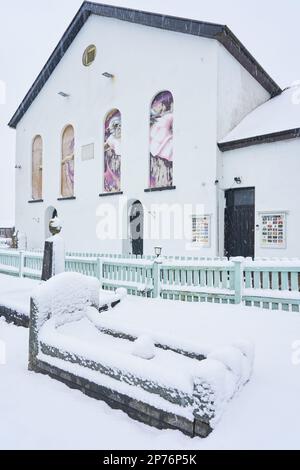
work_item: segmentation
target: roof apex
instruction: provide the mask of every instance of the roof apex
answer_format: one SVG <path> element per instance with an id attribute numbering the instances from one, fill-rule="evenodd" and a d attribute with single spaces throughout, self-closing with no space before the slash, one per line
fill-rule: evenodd
<path id="1" fill-rule="evenodd" d="M 8 124 L 10 127 L 15 128 L 40 92 L 56 67 L 59 63 L 81 29 L 92 14 L 104 17 L 107 17 L 151 27 L 218 40 L 253 77 L 273 96 L 282 93 L 281 89 L 231 31 L 227 26 L 218 24 L 154 13 L 115 6 L 85 1 L 82 5 L 64 34 L 53 52 Z"/>

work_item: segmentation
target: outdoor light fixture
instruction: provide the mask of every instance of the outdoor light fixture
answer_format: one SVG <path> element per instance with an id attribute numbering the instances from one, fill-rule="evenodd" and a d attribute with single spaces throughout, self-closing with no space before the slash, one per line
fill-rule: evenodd
<path id="1" fill-rule="evenodd" d="M 242 180 L 241 177 L 235 177 L 234 179 L 235 183 L 239 185 L 242 184 Z"/>
<path id="2" fill-rule="evenodd" d="M 114 75 L 110 73 L 106 72 L 105 72 L 101 75 L 104 76 L 106 78 L 108 78 L 113 79 L 114 77 Z"/>
<path id="3" fill-rule="evenodd" d="M 64 98 L 66 98 L 70 96 L 70 95 L 64 92 L 60 91 L 59 93 L 58 91 L 58 95 L 59 95 Z"/>
<path id="4" fill-rule="evenodd" d="M 156 257 L 159 258 L 161 255 L 162 251 L 162 247 L 156 247 L 154 248 Z"/>

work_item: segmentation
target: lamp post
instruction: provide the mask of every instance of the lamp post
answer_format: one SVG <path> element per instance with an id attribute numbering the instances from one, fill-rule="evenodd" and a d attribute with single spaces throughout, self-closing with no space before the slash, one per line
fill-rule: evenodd
<path id="1" fill-rule="evenodd" d="M 163 263 L 160 257 L 162 252 L 162 247 L 158 246 L 154 248 L 156 258 L 153 263 L 153 296 L 154 298 L 158 298 L 160 297 L 161 287 L 161 282 L 160 278 L 161 276 L 160 274 L 161 266 Z"/>

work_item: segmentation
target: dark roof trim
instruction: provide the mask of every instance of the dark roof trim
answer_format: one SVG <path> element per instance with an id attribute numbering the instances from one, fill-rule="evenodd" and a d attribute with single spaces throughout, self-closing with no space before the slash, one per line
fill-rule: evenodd
<path id="1" fill-rule="evenodd" d="M 151 27 L 209 38 L 218 40 L 255 79 L 273 96 L 279 94 L 283 91 L 271 78 L 243 45 L 226 26 L 205 22 L 147 12 L 125 8 L 90 2 L 84 2 L 57 46 L 20 105 L 8 125 L 13 128 L 15 128 L 35 99 L 41 90 L 87 20 L 91 14 L 107 17 Z"/>
<path id="2" fill-rule="evenodd" d="M 260 144 L 270 143 L 287 140 L 298 138 L 300 137 L 300 128 L 293 129 L 271 133 L 259 136 L 232 141 L 218 144 L 219 149 L 223 152 L 234 150 Z"/>

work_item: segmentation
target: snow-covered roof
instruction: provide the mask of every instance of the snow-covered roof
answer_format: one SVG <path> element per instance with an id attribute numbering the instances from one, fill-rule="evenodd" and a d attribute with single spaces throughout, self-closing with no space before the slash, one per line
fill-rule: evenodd
<path id="1" fill-rule="evenodd" d="M 269 100 L 258 107 L 244 118 L 226 137 L 219 141 L 220 148 L 224 150 L 223 145 L 227 143 L 252 139 L 253 137 L 268 136 L 271 134 L 278 134 L 287 131 L 295 131 L 300 129 L 300 85 L 295 85 L 286 89 L 279 95 Z M 296 131 L 293 136 L 298 136 Z M 259 142 L 254 140 L 253 144 Z M 259 139 L 260 143 L 264 140 Z"/>

